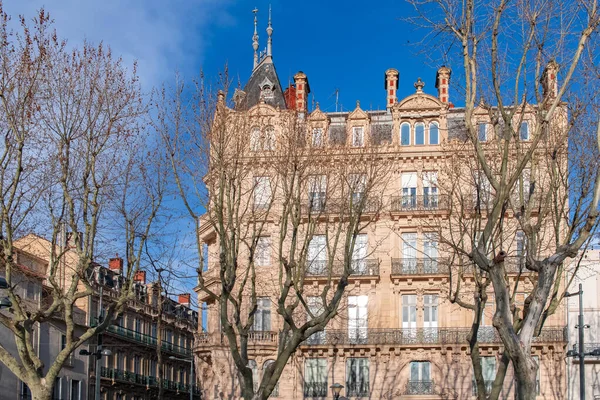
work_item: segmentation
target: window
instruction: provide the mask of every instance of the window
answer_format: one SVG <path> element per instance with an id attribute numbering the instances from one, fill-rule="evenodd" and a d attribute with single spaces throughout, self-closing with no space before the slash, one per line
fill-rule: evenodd
<path id="1" fill-rule="evenodd" d="M 484 171 L 480 170 L 475 172 L 474 178 L 475 180 L 475 186 L 474 199 L 476 206 L 478 209 L 483 207 L 489 205 L 492 198 L 492 188 L 491 184 Z"/>
<path id="2" fill-rule="evenodd" d="M 541 373 L 540 371 L 541 367 L 540 360 L 539 356 L 535 355 L 532 356 L 532 357 L 537 367 L 536 378 L 536 395 L 540 395 L 540 379 Z"/>
<path id="3" fill-rule="evenodd" d="M 416 395 L 433 394 L 433 383 L 431 379 L 431 366 L 429 361 L 414 361 L 410 363 L 410 377 L 407 388 L 409 393 L 408 394 Z"/>
<path id="4" fill-rule="evenodd" d="M 274 360 L 267 360 L 263 365 L 263 378 L 264 376 L 265 372 L 273 363 L 274 365 Z M 270 396 L 271 397 L 279 397 L 278 390 L 278 382 L 275 386 Z"/>
<path id="5" fill-rule="evenodd" d="M 423 269 L 425 273 L 434 273 L 438 272 L 438 235 L 435 233 L 425 233 L 423 241 L 423 250 L 425 258 L 423 262 Z"/>
<path id="6" fill-rule="evenodd" d="M 517 202 L 520 203 L 520 198 L 525 204 L 529 200 L 532 191 L 531 178 L 531 170 L 528 168 L 524 168 L 517 184 L 517 185 L 521 186 L 517 188 L 518 198 Z M 521 193 L 523 194 L 521 198 Z M 522 188 L 522 192 L 521 191 Z"/>
<path id="7" fill-rule="evenodd" d="M 363 147 L 364 145 L 364 131 L 363 127 L 353 127 L 352 144 L 355 147 Z"/>
<path id="8" fill-rule="evenodd" d="M 266 151 L 274 150 L 275 144 L 275 131 L 273 126 L 269 126 L 265 128 L 264 135 L 263 136 L 259 127 L 252 127 L 250 135 L 250 147 L 252 151 L 268 150 Z"/>
<path id="9" fill-rule="evenodd" d="M 425 144 L 425 125 L 422 123 L 417 123 L 415 126 L 415 144 L 417 145 L 421 145 Z"/>
<path id="10" fill-rule="evenodd" d="M 257 300 L 257 309 L 254 315 L 254 320 L 253 331 L 271 331 L 271 300 L 267 297 L 258 297 Z"/>
<path id="11" fill-rule="evenodd" d="M 417 233 L 402 233 L 402 273 L 416 273 L 417 263 L 416 251 L 417 245 Z"/>
<path id="12" fill-rule="evenodd" d="M 149 371 L 148 375 L 152 378 L 154 378 L 156 377 L 157 361 L 153 359 L 150 362 L 149 367 Z"/>
<path id="13" fill-rule="evenodd" d="M 265 134 L 263 146 L 263 149 L 269 151 L 274 150 L 275 146 L 275 130 L 273 126 L 267 126 L 265 130 Z"/>
<path id="14" fill-rule="evenodd" d="M 437 188 L 438 181 L 437 176 L 437 172 L 433 171 L 424 172 L 423 177 L 423 204 L 424 208 L 429 209 L 437 209 L 439 205 L 438 186 Z"/>
<path id="15" fill-rule="evenodd" d="M 29 281 L 26 284 L 26 298 L 30 299 L 31 300 L 36 300 L 37 298 L 37 290 L 35 282 Z"/>
<path id="16" fill-rule="evenodd" d="M 56 377 L 54 381 L 54 385 L 53 389 L 52 400 L 63 400 L 62 395 L 62 380 L 60 377 Z"/>
<path id="17" fill-rule="evenodd" d="M 78 380 L 73 380 L 75 379 L 71 380 L 71 389 L 70 400 L 80 400 L 80 381 Z"/>
<path id="18" fill-rule="evenodd" d="M 527 121 L 523 121 L 520 126 L 519 134 L 520 140 L 525 141 L 531 140 L 530 139 L 529 124 Z"/>
<path id="19" fill-rule="evenodd" d="M 496 373 L 496 358 L 492 356 L 490 357 L 481 357 L 481 362 L 483 378 L 485 383 L 486 391 L 488 393 L 490 392 Z M 476 388 L 476 385 L 473 386 Z"/>
<path id="20" fill-rule="evenodd" d="M 315 147 L 322 147 L 323 145 L 323 129 L 321 128 L 315 128 L 313 129 L 312 138 L 312 146 Z"/>
<path id="21" fill-rule="evenodd" d="M 259 151 L 261 148 L 261 133 L 259 128 L 254 126 L 251 130 L 250 139 L 250 147 L 252 151 Z"/>
<path id="22" fill-rule="evenodd" d="M 417 176 L 416 172 L 410 172 L 406 173 L 402 173 L 402 209 L 412 209 L 416 208 L 417 202 L 416 194 L 417 190 Z"/>
<path id="23" fill-rule="evenodd" d="M 208 244 L 204 243 L 202 245 L 202 258 L 203 256 L 202 265 L 202 271 L 204 272 L 208 271 L 209 265 L 209 251 Z"/>
<path id="24" fill-rule="evenodd" d="M 202 302 L 201 305 L 201 324 L 202 332 L 208 332 L 208 306 L 206 302 Z"/>
<path id="25" fill-rule="evenodd" d="M 429 124 L 429 144 L 432 145 L 438 145 L 439 143 L 439 127 L 437 123 L 433 122 Z"/>
<path id="26" fill-rule="evenodd" d="M 307 298 L 307 305 L 311 315 L 315 318 L 322 314 L 324 310 L 323 302 L 321 297 L 317 296 L 311 296 Z M 325 331 L 319 331 L 311 335 L 308 339 L 308 344 L 324 344 L 325 336 Z"/>
<path id="27" fill-rule="evenodd" d="M 318 175 L 309 177 L 308 186 L 309 208 L 311 211 L 315 211 L 319 212 L 324 210 L 326 198 L 327 180 L 325 175 Z"/>
<path id="28" fill-rule="evenodd" d="M 414 330 L 416 327 L 416 295 L 402 295 L 402 326 L 403 330 Z M 409 331 L 404 333 L 413 334 Z"/>
<path id="29" fill-rule="evenodd" d="M 487 136 L 488 124 L 486 123 L 479 123 L 478 126 L 478 140 L 481 142 L 486 142 L 487 140 Z"/>
<path id="30" fill-rule="evenodd" d="M 139 355 L 135 355 L 134 358 L 133 372 L 136 374 L 140 374 L 141 373 L 140 369 L 141 363 L 141 358 Z"/>
<path id="31" fill-rule="evenodd" d="M 20 384 L 21 400 L 31 400 L 32 398 L 31 392 L 27 385 L 23 382 L 20 382 Z"/>
<path id="32" fill-rule="evenodd" d="M 322 275 L 326 274 L 327 260 L 327 256 L 326 235 L 314 235 L 309 243 L 307 258 L 308 258 L 308 270 L 307 272 L 311 275 Z"/>
<path id="33" fill-rule="evenodd" d="M 252 374 L 254 390 L 255 392 L 258 390 L 259 386 L 258 366 L 255 360 L 249 360 L 248 365 L 251 369 L 252 370 Z"/>
<path id="34" fill-rule="evenodd" d="M 369 358 L 348 358 L 346 362 L 346 395 L 350 397 L 364 397 L 369 396 L 370 389 L 369 386 Z"/>
<path id="35" fill-rule="evenodd" d="M 356 206 L 360 203 L 364 195 L 366 188 L 366 176 L 361 174 L 350 174 L 348 181 L 352 195 L 351 199 L 352 205 Z"/>
<path id="36" fill-rule="evenodd" d="M 260 176 L 254 178 L 254 205 L 255 209 L 266 209 L 270 205 L 272 193 L 271 188 L 270 178 L 266 176 Z"/>
<path id="37" fill-rule="evenodd" d="M 517 259 L 516 261 L 520 271 L 522 271 L 525 267 L 525 258 L 527 253 L 526 246 L 527 241 L 525 235 L 523 231 L 517 231 L 515 241 L 516 239 L 516 253 Z"/>
<path id="38" fill-rule="evenodd" d="M 366 267 L 367 263 L 366 262 L 368 242 L 368 238 L 367 234 L 358 234 L 356 237 L 352 257 L 352 272 L 350 272 L 354 274 L 363 275 L 367 272 Z"/>
<path id="39" fill-rule="evenodd" d="M 304 387 L 304 398 L 323 397 L 327 397 L 329 389 L 327 383 L 327 360 L 323 358 L 308 358 L 305 362 Z"/>
<path id="40" fill-rule="evenodd" d="M 259 237 L 256 244 L 255 253 L 255 264 L 258 266 L 266 266 L 270 265 L 271 259 L 271 242 L 270 237 Z"/>
<path id="41" fill-rule="evenodd" d="M 424 328 L 429 330 L 430 337 L 437 338 L 438 318 L 438 295 L 433 295 L 429 294 L 423 296 L 424 304 L 424 317 L 423 324 Z"/>
<path id="42" fill-rule="evenodd" d="M 348 296 L 348 330 L 349 338 L 351 343 L 366 343 L 367 339 L 368 319 L 368 295 L 362 295 L 360 296 Z"/>
<path id="43" fill-rule="evenodd" d="M 400 142 L 402 146 L 409 146 L 411 143 L 411 133 L 410 124 L 408 123 L 403 123 L 401 126 L 401 133 Z"/>
<path id="44" fill-rule="evenodd" d="M 156 338 L 157 336 L 157 325 L 156 323 L 152 323 L 151 328 L 151 337 Z"/>

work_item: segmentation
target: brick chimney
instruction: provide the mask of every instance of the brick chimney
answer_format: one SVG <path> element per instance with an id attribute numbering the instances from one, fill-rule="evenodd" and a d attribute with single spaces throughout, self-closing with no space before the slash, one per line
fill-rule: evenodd
<path id="1" fill-rule="evenodd" d="M 558 81 L 557 77 L 558 69 L 558 64 L 552 59 L 547 65 L 542 73 L 541 82 L 543 90 L 543 98 L 551 100 L 557 97 L 558 90 Z"/>
<path id="2" fill-rule="evenodd" d="M 134 276 L 134 282 L 144 284 L 146 283 L 146 271 L 142 271 L 140 270 L 136 272 Z"/>
<path id="3" fill-rule="evenodd" d="M 387 94 L 386 108 L 391 108 L 397 101 L 397 93 L 399 77 L 399 72 L 395 69 L 391 68 L 385 71 L 385 87 Z"/>
<path id="4" fill-rule="evenodd" d="M 306 112 L 307 108 L 307 104 L 308 94 L 310 93 L 310 89 L 307 77 L 301 70 L 294 77 L 295 86 L 296 94 L 296 99 L 295 103 L 297 111 L 302 112 Z"/>
<path id="5" fill-rule="evenodd" d="M 119 257 L 118 258 L 118 253 L 115 258 L 111 258 L 109 261 L 108 266 L 110 270 L 119 273 L 117 274 L 122 274 L 123 268 L 123 259 Z"/>
<path id="6" fill-rule="evenodd" d="M 436 84 L 435 86 L 438 90 L 438 99 L 444 104 L 449 104 L 449 86 L 451 74 L 451 70 L 444 65 L 438 69 L 436 77 Z"/>
<path id="7" fill-rule="evenodd" d="M 191 294 L 189 293 L 185 293 L 183 294 L 179 294 L 178 299 L 178 303 L 183 305 L 189 307 L 191 302 Z"/>
<path id="8" fill-rule="evenodd" d="M 288 88 L 284 91 L 284 97 L 287 109 L 296 109 L 296 88 L 292 85 L 294 84 L 290 84 Z"/>

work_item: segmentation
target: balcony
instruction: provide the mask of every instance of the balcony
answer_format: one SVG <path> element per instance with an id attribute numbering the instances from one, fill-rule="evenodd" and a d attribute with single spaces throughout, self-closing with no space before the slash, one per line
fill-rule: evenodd
<path id="1" fill-rule="evenodd" d="M 316 333 L 304 342 L 302 346 L 342 346 L 365 345 L 441 345 L 466 343 L 470 328 L 438 328 L 390 329 L 375 329 L 359 328 L 355 330 L 327 330 Z M 543 329 L 539 337 L 534 337 L 534 342 L 547 342 L 562 343 L 566 342 L 565 329 L 553 327 Z M 498 344 L 503 343 L 494 327 L 481 327 L 478 332 L 478 339 L 481 344 Z"/>
<path id="2" fill-rule="evenodd" d="M 344 214 L 345 215 L 350 215 L 350 198 L 331 198 L 319 197 L 317 196 L 311 201 L 306 202 L 301 208 L 303 215 L 313 214 L 334 215 Z M 367 198 L 360 213 L 366 215 L 376 214 L 383 208 L 379 198 Z M 360 198 L 355 197 L 352 201 L 355 212 L 358 212 L 360 202 Z"/>
<path id="3" fill-rule="evenodd" d="M 392 258 L 392 275 L 407 275 L 411 276 L 418 275 L 425 275 L 448 274 L 448 266 L 445 259 L 429 257 L 431 258 Z"/>
<path id="4" fill-rule="evenodd" d="M 146 375 L 105 367 L 101 367 L 101 377 L 110 379 L 117 382 L 128 383 L 145 386 L 151 388 L 159 388 L 159 383 L 156 377 L 144 376 Z M 167 390 L 189 393 L 190 385 L 165 379 L 164 378 L 161 382 L 162 387 Z M 193 385 L 192 389 L 194 393 L 200 395 L 201 389 L 197 385 Z"/>
<path id="5" fill-rule="evenodd" d="M 370 389 L 368 381 L 363 381 L 361 382 L 347 382 L 346 395 L 350 397 L 370 397 Z"/>
<path id="6" fill-rule="evenodd" d="M 431 395 L 435 394 L 435 385 L 433 380 L 422 381 L 412 380 L 408 380 L 405 390 L 405 395 Z"/>
<path id="7" fill-rule="evenodd" d="M 306 275 L 314 277 L 325 277 L 329 276 L 329 267 L 331 266 L 331 276 L 341 276 L 344 270 L 344 262 L 334 262 L 332 266 L 328 261 L 324 260 L 314 260 L 309 262 L 309 264 L 306 270 Z M 379 259 L 362 259 L 360 260 L 352 260 L 350 266 L 350 276 L 364 276 L 366 277 L 379 276 Z"/>
<path id="8" fill-rule="evenodd" d="M 409 195 L 393 196 L 391 199 L 391 212 L 433 212 L 447 210 L 448 208 L 448 198 L 446 195 L 436 194 L 432 194 L 428 195 Z"/>
<path id="9" fill-rule="evenodd" d="M 327 383 L 327 382 L 304 382 L 304 398 L 327 398 L 329 389 Z"/>
<path id="10" fill-rule="evenodd" d="M 278 346 L 278 332 L 272 331 L 250 331 L 248 334 L 248 340 L 249 346 L 256 346 L 266 348 L 273 348 Z M 217 346 L 224 346 L 228 344 L 227 339 L 223 333 L 214 333 L 202 332 L 197 337 L 195 351 L 205 351 Z"/>

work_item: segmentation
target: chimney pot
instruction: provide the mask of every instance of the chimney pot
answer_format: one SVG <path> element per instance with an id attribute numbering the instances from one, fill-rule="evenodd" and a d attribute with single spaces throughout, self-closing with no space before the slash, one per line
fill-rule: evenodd
<path id="1" fill-rule="evenodd" d="M 179 294 L 178 299 L 178 303 L 189 307 L 191 302 L 191 294 L 189 293 L 185 293 L 183 294 Z"/>
<path id="2" fill-rule="evenodd" d="M 119 257 L 114 257 L 116 258 L 111 258 L 109 261 L 109 269 L 113 271 L 117 272 L 122 275 L 123 265 L 123 259 Z"/>

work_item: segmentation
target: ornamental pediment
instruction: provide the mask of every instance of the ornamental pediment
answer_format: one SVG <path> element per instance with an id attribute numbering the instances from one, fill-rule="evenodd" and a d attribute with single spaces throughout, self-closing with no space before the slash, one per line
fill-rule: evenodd
<path id="1" fill-rule="evenodd" d="M 307 117 L 311 121 L 323 121 L 327 120 L 327 115 L 321 111 L 318 103 L 317 102 L 315 110 Z"/>
<path id="2" fill-rule="evenodd" d="M 360 103 L 361 102 L 357 101 L 355 110 L 354 110 L 348 115 L 348 119 L 350 120 L 355 119 L 353 120 L 360 119 L 368 119 L 369 117 L 367 113 L 363 110 L 360 107 Z"/>
<path id="3" fill-rule="evenodd" d="M 435 109 L 439 109 L 444 107 L 443 103 L 440 102 L 436 97 L 423 93 L 418 93 L 407 97 L 402 100 L 397 104 L 396 108 L 403 110 L 412 110 Z"/>

